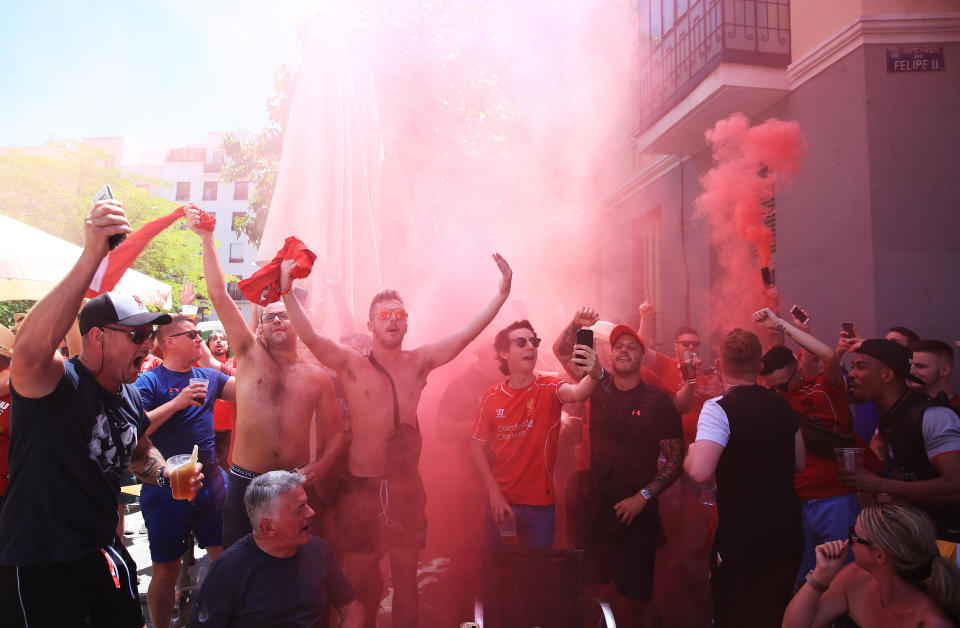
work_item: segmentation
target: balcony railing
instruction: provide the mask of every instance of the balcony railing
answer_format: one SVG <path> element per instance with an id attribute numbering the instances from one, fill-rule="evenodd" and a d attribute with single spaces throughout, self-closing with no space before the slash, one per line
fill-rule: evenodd
<path id="1" fill-rule="evenodd" d="M 691 0 L 681 3 L 685 9 L 662 34 L 641 32 L 641 53 L 639 75 L 637 133 L 644 132 L 688 94 L 722 61 L 769 67 L 786 67 L 790 62 L 790 43 L 789 0 Z M 644 19 L 641 23 L 660 25 L 661 15 L 656 15 L 651 19 Z M 673 0 L 649 0 L 655 10 L 666 2 L 673 4 Z"/>

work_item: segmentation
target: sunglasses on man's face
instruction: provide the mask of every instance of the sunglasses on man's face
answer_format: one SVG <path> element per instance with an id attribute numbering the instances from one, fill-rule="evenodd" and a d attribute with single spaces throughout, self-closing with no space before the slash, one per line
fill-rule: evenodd
<path id="1" fill-rule="evenodd" d="M 221 335 L 218 335 L 212 334 L 207 338 L 208 342 L 215 341 L 226 341 L 226 337 Z"/>
<path id="2" fill-rule="evenodd" d="M 858 536 L 855 532 L 855 527 L 850 525 L 848 532 L 848 541 L 851 543 L 859 543 L 867 546 L 868 547 L 873 548 L 874 546 L 871 542 Z"/>
<path id="3" fill-rule="evenodd" d="M 277 311 L 275 312 L 270 312 L 263 314 L 261 320 L 264 322 L 271 322 L 277 319 L 284 321 L 290 320 L 287 311 Z"/>
<path id="4" fill-rule="evenodd" d="M 512 339 L 518 348 L 523 349 L 526 345 L 529 342 L 533 348 L 538 348 L 541 343 L 542 339 L 536 336 L 529 338 L 523 337 L 519 337 Z"/>
<path id="5" fill-rule="evenodd" d="M 126 334 L 134 344 L 139 345 L 149 339 L 153 339 L 156 331 L 152 329 L 129 329 L 110 327 L 104 327 L 102 328 L 121 333 Z"/>
<path id="6" fill-rule="evenodd" d="M 686 348 L 699 348 L 701 345 L 701 341 L 679 340 L 677 342 Z"/>
<path id="7" fill-rule="evenodd" d="M 380 320 L 386 320 L 390 318 L 391 314 L 398 320 L 403 321 L 407 320 L 409 314 L 404 310 L 399 308 L 380 309 L 375 312 L 375 317 Z"/>
<path id="8" fill-rule="evenodd" d="M 192 340 L 194 340 L 201 335 L 200 331 L 194 329 L 172 334 L 168 337 L 175 337 L 184 335 L 188 336 Z"/>

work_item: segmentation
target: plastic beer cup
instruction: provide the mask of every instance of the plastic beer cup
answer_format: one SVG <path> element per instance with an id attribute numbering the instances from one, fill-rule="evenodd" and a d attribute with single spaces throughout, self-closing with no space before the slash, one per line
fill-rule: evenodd
<path id="1" fill-rule="evenodd" d="M 196 461 L 191 454 L 180 454 L 167 459 L 166 464 L 169 471 L 169 477 L 171 489 L 174 499 L 183 500 L 190 500 L 194 498 L 196 494 L 191 485 L 191 480 L 194 474 L 194 464 Z"/>

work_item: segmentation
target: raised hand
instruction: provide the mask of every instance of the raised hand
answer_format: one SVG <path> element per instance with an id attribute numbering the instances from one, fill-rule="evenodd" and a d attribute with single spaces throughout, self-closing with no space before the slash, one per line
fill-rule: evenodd
<path id="1" fill-rule="evenodd" d="M 107 199 L 96 203 L 86 218 L 84 225 L 85 235 L 84 250 L 102 258 L 109 250 L 109 238 L 114 235 L 132 233 L 132 229 L 123 209 L 122 203 L 114 199 Z"/>
<path id="2" fill-rule="evenodd" d="M 296 261 L 292 259 L 286 259 L 281 262 L 280 271 L 280 286 L 281 292 L 286 292 L 290 290 L 292 286 L 292 270 L 296 265 Z"/>
<path id="3" fill-rule="evenodd" d="M 191 282 L 187 281 L 180 287 L 180 297 L 182 305 L 188 305 L 193 304 L 196 294 L 194 286 Z"/>
<path id="4" fill-rule="evenodd" d="M 753 313 L 753 318 L 754 322 L 759 325 L 772 329 L 777 329 L 781 322 L 774 312 L 768 308 L 764 308 Z"/>
<path id="5" fill-rule="evenodd" d="M 502 274 L 502 278 L 499 287 L 499 293 L 506 295 L 510 293 L 512 281 L 512 270 L 509 264 L 501 254 L 497 253 L 492 256 Z"/>
<path id="6" fill-rule="evenodd" d="M 599 313 L 594 308 L 588 307 L 580 307 L 575 313 L 573 319 L 574 325 L 578 328 L 589 327 L 595 324 L 599 319 Z"/>

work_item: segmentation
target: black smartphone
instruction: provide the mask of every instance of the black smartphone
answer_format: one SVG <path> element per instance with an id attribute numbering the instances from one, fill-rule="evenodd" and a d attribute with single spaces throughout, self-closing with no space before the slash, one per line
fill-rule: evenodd
<path id="1" fill-rule="evenodd" d="M 854 324 L 851 322 L 842 322 L 842 331 L 847 333 L 850 338 L 855 337 Z"/>
<path id="2" fill-rule="evenodd" d="M 809 318 L 798 305 L 794 304 L 790 311 L 793 316 L 802 324 L 805 324 L 809 319 Z"/>
<path id="3" fill-rule="evenodd" d="M 589 346 L 590 348 L 594 348 L 594 330 L 582 328 L 577 330 L 576 337 L 576 344 L 581 345 Z"/>
<path id="4" fill-rule="evenodd" d="M 111 186 L 109 184 L 105 184 L 93 198 L 93 203 L 95 204 L 100 201 L 115 198 L 113 194 Z M 119 244 L 125 240 L 127 234 L 123 233 L 110 236 L 108 240 L 108 245 L 110 250 L 115 249 Z"/>
<path id="5" fill-rule="evenodd" d="M 771 272 L 769 267 L 765 266 L 760 269 L 763 281 L 766 287 L 773 287 L 773 282 Z"/>

